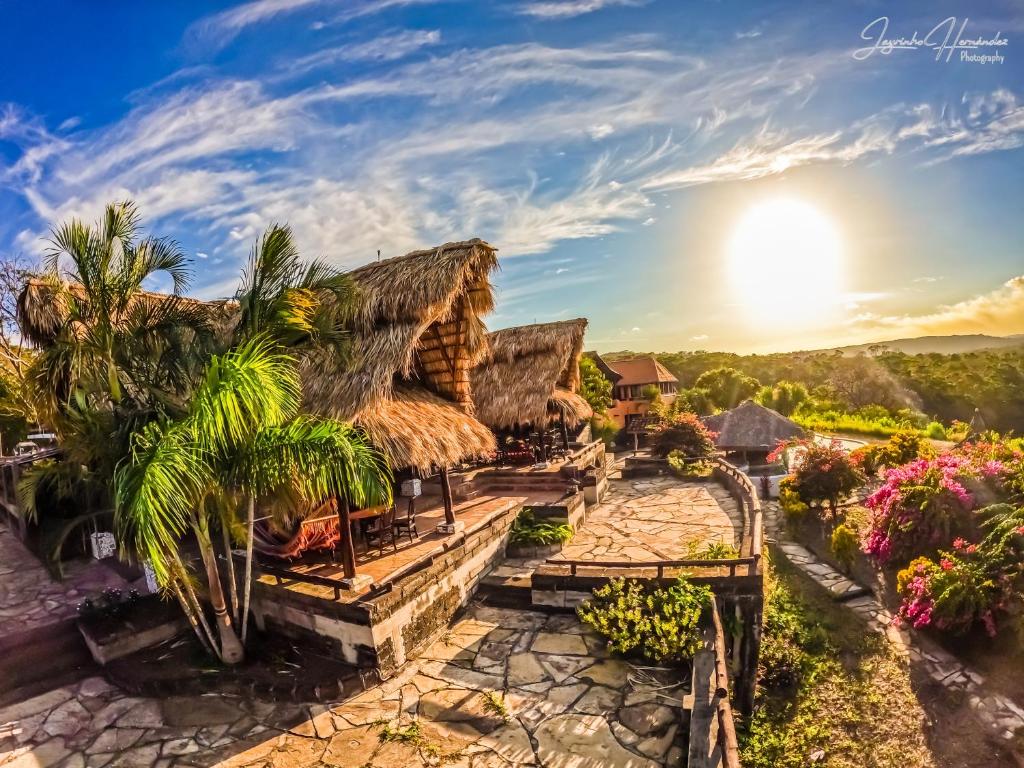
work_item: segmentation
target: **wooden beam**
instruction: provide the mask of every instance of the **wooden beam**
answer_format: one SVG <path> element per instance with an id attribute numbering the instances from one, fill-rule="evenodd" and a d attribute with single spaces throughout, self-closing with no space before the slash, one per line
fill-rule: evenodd
<path id="1" fill-rule="evenodd" d="M 445 521 L 447 525 L 452 525 L 456 522 L 453 509 L 453 501 L 449 475 L 447 467 L 440 469 L 440 482 L 444 507 Z"/>
<path id="2" fill-rule="evenodd" d="M 344 578 L 351 579 L 356 576 L 356 563 L 351 525 L 350 508 L 347 495 L 343 494 L 341 499 L 337 503 L 339 531 L 341 538 L 340 542 L 342 549 L 342 563 Z"/>

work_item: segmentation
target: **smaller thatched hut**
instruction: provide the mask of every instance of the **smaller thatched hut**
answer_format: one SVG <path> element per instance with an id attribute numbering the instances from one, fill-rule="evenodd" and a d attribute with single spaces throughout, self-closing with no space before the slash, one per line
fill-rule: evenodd
<path id="1" fill-rule="evenodd" d="M 574 425 L 592 416 L 592 408 L 578 393 L 580 386 L 579 362 L 587 323 L 586 318 L 502 329 L 488 335 L 489 347 L 472 373 L 472 386 L 477 418 L 492 429 L 499 430 L 531 425 L 535 428 L 544 428 L 555 422 Z"/>
<path id="2" fill-rule="evenodd" d="M 794 422 L 778 413 L 751 400 L 747 400 L 732 409 L 703 419 L 706 427 L 717 434 L 715 441 L 717 449 L 728 452 L 743 454 L 745 461 L 750 464 L 763 463 L 767 455 L 782 441 L 805 436 L 805 430 Z"/>

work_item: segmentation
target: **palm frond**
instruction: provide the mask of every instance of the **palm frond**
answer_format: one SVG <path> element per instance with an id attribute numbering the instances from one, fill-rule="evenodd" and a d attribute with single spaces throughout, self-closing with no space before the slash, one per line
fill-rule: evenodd
<path id="1" fill-rule="evenodd" d="M 207 367 L 205 376 L 194 393 L 191 404 L 189 422 L 199 444 L 212 453 L 229 454 L 233 446 L 241 445 L 258 429 L 282 424 L 297 413 L 300 401 L 300 381 L 294 361 L 287 355 L 273 350 L 273 343 L 262 335 L 221 356 L 213 357 Z"/>
<path id="2" fill-rule="evenodd" d="M 363 506 L 390 502 L 392 477 L 386 462 L 368 443 L 360 432 L 350 425 L 337 421 L 300 416 L 285 424 L 260 430 L 231 460 L 226 472 L 230 482 L 244 488 L 254 496 L 261 497 L 289 492 L 306 501 L 317 502 L 332 496 L 346 496 L 355 503 Z"/>
<path id="3" fill-rule="evenodd" d="M 131 457 L 118 468 L 114 477 L 116 514 L 115 521 L 122 548 L 150 561 L 159 582 L 165 585 L 171 577 L 173 556 L 195 510 L 205 488 L 211 481 L 211 471 L 203 455 L 196 447 L 188 430 L 179 425 L 150 424 L 137 434 Z"/>

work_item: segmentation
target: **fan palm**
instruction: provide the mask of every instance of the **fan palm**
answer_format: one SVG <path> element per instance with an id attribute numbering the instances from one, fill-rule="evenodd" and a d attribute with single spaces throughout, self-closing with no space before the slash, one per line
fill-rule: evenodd
<path id="1" fill-rule="evenodd" d="M 390 501 L 390 475 L 385 463 L 349 424 L 299 416 L 299 380 L 294 358 L 282 352 L 274 340 L 260 334 L 229 352 L 211 359 L 183 417 L 156 421 L 137 433 L 130 458 L 116 471 L 115 482 L 119 540 L 151 563 L 159 585 L 178 597 L 199 638 L 227 664 L 241 660 L 244 649 L 227 607 L 211 533 L 213 522 L 228 525 L 240 499 L 248 500 L 250 527 L 255 499 L 283 495 L 307 501 L 319 501 L 340 494 L 362 505 Z M 179 551 L 180 539 L 189 530 L 195 535 L 205 570 L 210 605 L 214 613 L 216 633 L 211 631 Z M 243 637 L 248 613 L 248 592 L 251 575 L 246 573 L 246 600 L 241 612 Z M 251 548 L 251 529 L 246 536 Z"/>

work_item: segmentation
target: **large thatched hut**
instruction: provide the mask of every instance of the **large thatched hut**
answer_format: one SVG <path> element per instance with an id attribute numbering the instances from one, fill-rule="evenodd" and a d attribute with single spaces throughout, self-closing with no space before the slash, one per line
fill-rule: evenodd
<path id="1" fill-rule="evenodd" d="M 345 361 L 314 355 L 303 360 L 304 405 L 307 411 L 358 423 L 395 469 L 412 468 L 422 474 L 491 452 L 495 444 L 491 431 L 473 417 L 470 372 L 487 348 L 487 334 L 480 316 L 494 307 L 489 275 L 497 263 L 494 248 L 479 239 L 445 245 L 366 265 L 350 273 L 358 289 L 358 309 L 351 320 L 352 356 Z M 19 298 L 19 318 L 25 339 L 38 346 L 51 344 L 64 316 L 63 293 L 48 279 L 30 279 Z M 196 299 L 140 291 L 134 302 L 176 302 L 204 304 L 213 311 L 211 318 L 228 326 L 239 304 L 233 301 L 200 302 Z"/>
<path id="2" fill-rule="evenodd" d="M 488 335 L 488 349 L 472 372 L 472 386 L 477 418 L 495 430 L 508 430 L 527 425 L 543 428 L 555 422 L 575 425 L 592 416 L 592 409 L 578 393 L 580 386 L 579 362 L 587 323 L 585 319 L 570 320 L 502 329 Z"/>
<path id="3" fill-rule="evenodd" d="M 494 247 L 479 239 L 444 245 L 367 265 L 350 273 L 360 293 L 360 307 L 352 321 L 353 359 L 344 362 L 312 357 L 303 362 L 304 402 L 308 411 L 358 423 L 395 468 L 410 467 L 427 474 L 432 466 L 445 467 L 494 451 L 494 435 L 474 417 L 470 371 L 487 350 L 487 333 L 480 316 L 494 307 L 489 275 L 497 263 Z"/>
<path id="4" fill-rule="evenodd" d="M 751 400 L 747 400 L 734 408 L 703 419 L 709 430 L 716 433 L 715 444 L 718 449 L 732 454 L 741 454 L 746 462 L 752 464 L 761 463 L 780 441 L 805 436 L 805 430 L 794 422 L 778 413 Z"/>

